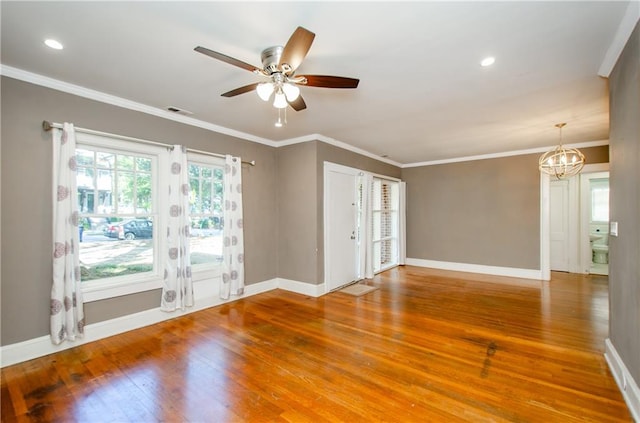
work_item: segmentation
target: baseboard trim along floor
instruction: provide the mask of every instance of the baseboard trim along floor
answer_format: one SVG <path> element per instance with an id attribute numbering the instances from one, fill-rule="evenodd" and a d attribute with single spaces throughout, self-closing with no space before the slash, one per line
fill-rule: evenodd
<path id="1" fill-rule="evenodd" d="M 614 346 L 609 339 L 605 339 L 605 358 L 617 384 L 627 404 L 632 415 L 636 422 L 640 422 L 640 389 L 617 352 Z"/>
<path id="2" fill-rule="evenodd" d="M 61 351 L 108 337 L 178 317 L 201 310 L 276 289 L 282 289 L 305 295 L 317 297 L 323 294 L 325 289 L 324 284 L 318 285 L 279 278 L 269 280 L 245 286 L 245 294 L 240 297 L 232 297 L 228 300 L 221 300 L 217 294 L 220 286 L 213 284 L 204 289 L 194 286 L 195 306 L 183 311 L 178 310 L 171 313 L 161 311 L 159 307 L 152 309 L 92 324 L 85 326 L 85 333 L 84 337 L 73 342 L 65 342 L 59 345 L 54 345 L 48 335 L 0 347 L 0 367 L 4 367 Z"/>

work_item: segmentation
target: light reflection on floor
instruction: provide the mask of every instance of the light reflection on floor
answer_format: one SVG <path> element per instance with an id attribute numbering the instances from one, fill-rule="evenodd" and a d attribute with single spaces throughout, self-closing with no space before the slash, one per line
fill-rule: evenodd
<path id="1" fill-rule="evenodd" d="M 109 403 L 98 407 L 95 402 L 101 402 L 101 398 L 113 398 L 120 403 L 119 407 L 111 407 L 114 413 L 118 410 L 122 409 L 121 404 L 128 404 L 129 412 L 119 418 L 130 421 L 137 416 L 148 415 L 156 415 L 157 419 L 163 419 L 158 414 L 158 393 L 161 383 L 158 376 L 158 369 L 154 366 L 145 366 L 140 368 L 127 370 L 125 374 L 117 375 L 106 375 L 93 379 L 85 387 L 90 391 L 76 400 L 74 410 L 75 421 L 97 421 L 100 417 L 93 414 L 95 410 L 109 408 Z M 115 415 L 109 417 L 118 419 Z M 103 380 L 112 378 L 113 380 Z"/>

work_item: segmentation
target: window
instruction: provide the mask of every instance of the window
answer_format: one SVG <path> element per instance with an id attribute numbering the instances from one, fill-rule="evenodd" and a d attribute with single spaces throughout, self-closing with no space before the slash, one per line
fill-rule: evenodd
<path id="1" fill-rule="evenodd" d="M 148 154 L 136 153 L 93 145 L 83 145 L 79 142 L 76 151 L 77 175 L 77 199 L 82 223 L 80 229 L 80 257 L 81 277 L 83 284 L 91 281 L 142 273 L 155 273 L 154 258 L 157 247 L 154 241 L 155 180 L 156 156 Z"/>
<path id="2" fill-rule="evenodd" d="M 609 222 L 609 178 L 602 178 L 600 179 L 590 179 L 591 203 L 591 222 Z"/>
<path id="3" fill-rule="evenodd" d="M 76 159 L 77 171 L 76 176 L 78 208 L 80 213 L 80 267 L 83 292 L 85 301 L 92 301 L 161 287 L 162 267 L 159 260 L 159 253 L 165 244 L 164 238 L 158 236 L 158 230 L 167 220 L 157 212 L 168 202 L 166 190 L 158 190 L 163 177 L 157 170 L 168 164 L 168 154 L 165 148 L 84 133 L 77 133 Z"/>
<path id="4" fill-rule="evenodd" d="M 222 262 L 222 247 L 223 211 L 222 207 L 223 195 L 223 160 L 190 153 L 189 161 L 190 209 L 191 229 L 190 250 L 192 267 L 195 272 L 214 268 Z"/>
<path id="5" fill-rule="evenodd" d="M 78 133 L 76 153 L 77 172 L 76 176 L 78 205 L 82 224 L 80 228 L 80 262 L 83 291 L 87 302 L 161 287 L 164 270 L 161 258 L 167 241 L 158 230 L 167 226 L 168 190 L 159 188 L 167 185 L 166 175 L 157 170 L 168 167 L 168 152 L 166 148 L 90 134 Z M 189 152 L 188 161 L 189 168 L 191 237 L 190 246 L 194 281 L 209 279 L 215 276 L 222 261 L 222 243 L 223 215 L 222 210 L 224 159 Z"/>

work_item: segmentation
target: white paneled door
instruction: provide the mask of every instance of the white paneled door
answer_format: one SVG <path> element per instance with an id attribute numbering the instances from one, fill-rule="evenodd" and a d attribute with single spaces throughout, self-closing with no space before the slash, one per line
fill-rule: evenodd
<path id="1" fill-rule="evenodd" d="M 550 262 L 550 269 L 556 271 L 569 271 L 570 238 L 569 235 L 569 180 L 555 180 L 550 182 Z"/>
<path id="2" fill-rule="evenodd" d="M 357 226 L 358 209 L 357 204 L 357 170 L 334 165 L 325 164 L 325 280 L 327 292 L 333 290 L 358 279 Z"/>

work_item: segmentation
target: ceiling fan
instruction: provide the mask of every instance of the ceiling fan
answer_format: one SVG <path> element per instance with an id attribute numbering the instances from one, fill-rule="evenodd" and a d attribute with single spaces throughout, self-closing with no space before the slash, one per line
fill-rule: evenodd
<path id="1" fill-rule="evenodd" d="M 222 94 L 225 97 L 233 97 L 251 91 L 256 90 L 261 99 L 268 101 L 274 93 L 274 107 L 281 109 L 289 105 L 296 111 L 304 110 L 306 105 L 300 94 L 299 86 L 307 86 L 329 88 L 357 88 L 360 79 L 335 76 L 317 75 L 296 75 L 295 72 L 306 56 L 316 35 L 302 27 L 298 27 L 293 33 L 284 47 L 280 46 L 269 47 L 261 52 L 262 69 L 242 61 L 215 51 L 199 46 L 194 50 L 216 59 L 252 72 L 268 79 L 268 82 L 255 83 L 240 87 Z"/>

